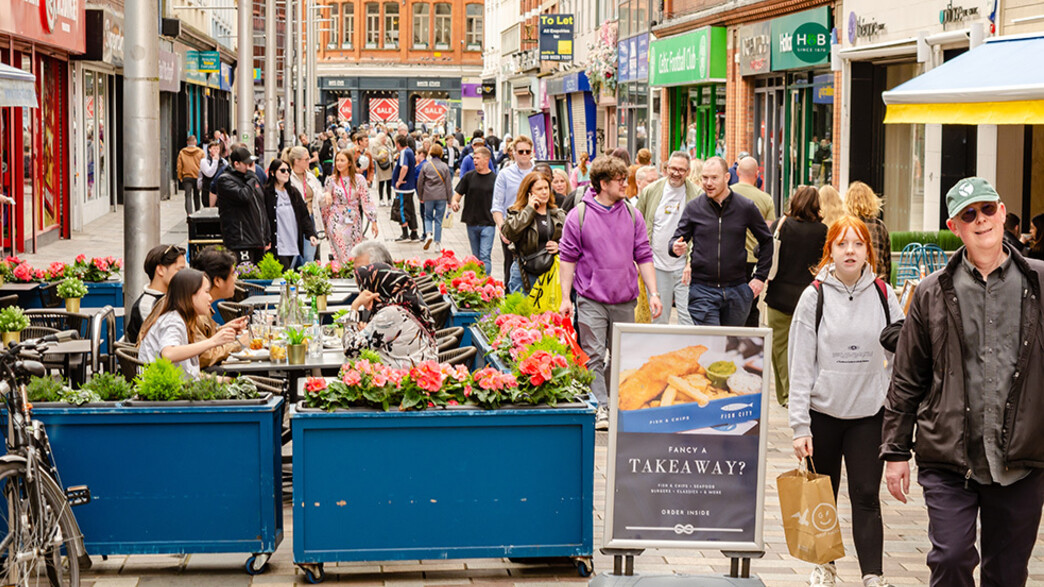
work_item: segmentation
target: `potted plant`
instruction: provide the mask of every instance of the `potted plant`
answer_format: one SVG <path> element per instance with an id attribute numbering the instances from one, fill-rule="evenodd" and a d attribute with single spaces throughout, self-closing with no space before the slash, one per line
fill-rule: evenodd
<path id="1" fill-rule="evenodd" d="M 307 295 L 315 297 L 317 310 L 322 311 L 327 310 L 327 297 L 333 290 L 331 282 L 326 277 L 322 272 L 314 275 L 304 275 L 302 286 Z"/>
<path id="2" fill-rule="evenodd" d="M 57 295 L 65 300 L 66 311 L 75 313 L 79 312 L 81 299 L 88 293 L 86 285 L 79 278 L 73 277 L 67 277 L 57 287 Z"/>
<path id="3" fill-rule="evenodd" d="M 299 365 L 304 364 L 306 355 L 307 327 L 287 326 L 284 331 L 287 343 L 287 352 L 288 364 L 293 365 Z"/>
<path id="4" fill-rule="evenodd" d="M 5 347 L 20 340 L 20 332 L 30 325 L 29 319 L 24 313 L 22 309 L 16 306 L 12 306 L 0 310 L 0 339 Z"/>
<path id="5" fill-rule="evenodd" d="M 257 267 L 260 275 L 258 276 L 263 280 L 272 280 L 277 279 L 283 274 L 283 267 L 275 257 L 270 253 L 266 253 L 258 264 Z"/>

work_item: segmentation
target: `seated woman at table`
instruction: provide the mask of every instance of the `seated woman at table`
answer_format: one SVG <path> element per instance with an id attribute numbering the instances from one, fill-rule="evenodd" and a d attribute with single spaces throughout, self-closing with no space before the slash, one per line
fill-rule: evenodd
<path id="1" fill-rule="evenodd" d="M 200 316 L 207 316 L 210 311 L 211 298 L 210 293 L 211 285 L 205 274 L 194 269 L 182 269 L 171 279 L 167 293 L 158 303 L 142 326 L 138 358 L 148 364 L 163 356 L 183 369 L 186 378 L 196 379 L 200 377 L 199 357 L 203 352 L 234 341 L 239 333 L 233 324 L 220 327 L 213 336 L 201 340 L 196 337 L 194 328 L 190 329 L 188 325 L 194 324 Z"/>
<path id="2" fill-rule="evenodd" d="M 235 267 L 237 259 L 231 252 L 223 248 L 210 246 L 193 255 L 191 266 L 196 270 L 203 272 L 211 283 L 210 296 L 214 302 L 232 298 L 235 293 L 236 276 Z M 240 333 L 238 340 L 208 349 L 199 355 L 199 367 L 203 369 L 223 361 L 233 352 L 249 345 L 248 316 L 243 316 L 227 323 Z M 198 317 L 194 324 L 194 340 L 204 340 L 216 335 L 221 326 L 212 318 L 213 306 L 209 306 L 207 313 Z"/>
<path id="3" fill-rule="evenodd" d="M 360 267 L 376 263 L 382 263 L 389 266 L 393 264 L 392 256 L 385 245 L 379 241 L 371 239 L 362 242 L 356 245 L 352 250 L 351 254 L 355 267 Z"/>
<path id="4" fill-rule="evenodd" d="M 358 330 L 347 329 L 343 339 L 346 356 L 355 357 L 362 349 L 371 349 L 381 356 L 382 362 L 396 368 L 408 368 L 424 361 L 437 359 L 438 355 L 436 341 L 434 337 L 434 322 L 411 277 L 404 272 L 383 263 L 375 263 L 354 269 L 360 292 L 352 304 L 352 310 L 369 309 L 371 319 Z"/>

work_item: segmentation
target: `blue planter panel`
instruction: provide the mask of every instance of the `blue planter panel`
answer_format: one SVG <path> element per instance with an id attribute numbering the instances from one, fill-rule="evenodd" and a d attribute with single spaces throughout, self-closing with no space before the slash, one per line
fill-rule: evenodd
<path id="1" fill-rule="evenodd" d="M 450 316 L 445 327 L 455 327 L 460 326 L 466 329 L 460 344 L 461 347 L 472 346 L 472 336 L 469 327 L 480 319 L 484 315 L 482 312 L 467 310 L 462 310 L 458 308 L 449 295 L 444 295 L 444 299 L 450 303 Z"/>
<path id="2" fill-rule="evenodd" d="M 123 282 L 117 281 L 108 281 L 104 282 L 89 282 L 85 284 L 88 290 L 87 294 L 81 301 L 81 306 L 88 308 L 97 308 L 109 305 L 115 308 L 123 307 L 124 303 L 123 294 Z"/>
<path id="3" fill-rule="evenodd" d="M 477 349 L 473 370 L 477 370 L 489 366 L 505 373 L 510 373 L 511 369 L 507 367 L 499 357 L 491 354 L 492 347 L 485 337 L 476 326 L 472 326 L 467 329 L 466 335 L 470 337 L 472 343 Z"/>
<path id="4" fill-rule="evenodd" d="M 280 434 L 283 399 L 275 396 L 266 405 L 189 407 L 37 408 L 33 415 L 45 423 L 64 487 L 88 484 L 93 501 L 74 509 L 89 554 L 174 554 L 220 552 L 273 553 L 283 536 Z"/>
<path id="5" fill-rule="evenodd" d="M 319 412 L 291 413 L 294 444 L 294 561 L 309 562 L 497 557 L 541 557 L 590 556 L 593 548 L 593 503 L 594 407 L 587 404 L 574 408 L 510 410 L 443 410 L 403 413 L 345 412 L 330 414 Z"/>

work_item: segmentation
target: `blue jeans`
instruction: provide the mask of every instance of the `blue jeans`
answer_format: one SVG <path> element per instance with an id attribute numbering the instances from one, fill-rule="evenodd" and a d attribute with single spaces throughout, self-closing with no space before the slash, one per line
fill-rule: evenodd
<path id="1" fill-rule="evenodd" d="M 496 226 L 475 226 L 467 225 L 467 232 L 470 243 L 472 254 L 480 259 L 484 265 L 487 276 L 492 274 L 491 255 L 492 248 L 496 234 Z"/>
<path id="2" fill-rule="evenodd" d="M 507 293 L 523 292 L 523 284 L 520 269 L 517 261 L 512 263 L 510 270 L 509 278 L 507 286 Z"/>
<path id="3" fill-rule="evenodd" d="M 726 287 L 716 287 L 693 282 L 690 286 L 688 309 L 694 325 L 727 326 L 744 326 L 754 298 L 753 293 L 748 284 L 744 283 L 739 285 Z"/>
<path id="4" fill-rule="evenodd" d="M 305 262 L 315 260 L 318 247 L 311 244 L 308 238 L 302 236 L 301 248 L 300 249 L 300 258 Z"/>
<path id="5" fill-rule="evenodd" d="M 441 244 L 442 227 L 442 223 L 446 208 L 447 203 L 444 199 L 434 201 L 426 201 L 422 203 L 424 232 L 429 235 L 434 234 L 434 241 Z"/>

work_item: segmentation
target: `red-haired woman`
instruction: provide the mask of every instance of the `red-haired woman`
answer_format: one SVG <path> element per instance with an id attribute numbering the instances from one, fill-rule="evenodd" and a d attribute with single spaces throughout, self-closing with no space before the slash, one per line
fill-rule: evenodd
<path id="1" fill-rule="evenodd" d="M 883 530 L 879 494 L 884 463 L 877 457 L 881 441 L 884 402 L 891 375 L 890 355 L 879 345 L 880 332 L 891 322 L 904 317 L 892 287 L 875 277 L 875 253 L 866 223 L 852 216 L 844 216 L 830 226 L 815 281 L 801 293 L 789 332 L 789 365 L 790 381 L 789 412 L 795 455 L 800 459 L 811 458 L 817 472 L 831 476 L 835 498 L 840 484 L 842 459 L 846 467 L 853 514 L 853 534 L 864 586 L 888 586 L 882 577 Z M 811 585 L 834 585 L 836 574 L 834 563 L 816 566 L 809 581 Z"/>

